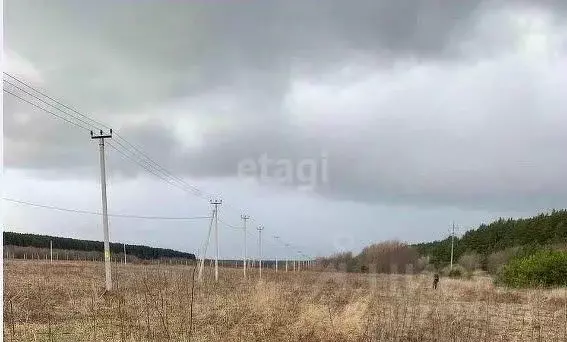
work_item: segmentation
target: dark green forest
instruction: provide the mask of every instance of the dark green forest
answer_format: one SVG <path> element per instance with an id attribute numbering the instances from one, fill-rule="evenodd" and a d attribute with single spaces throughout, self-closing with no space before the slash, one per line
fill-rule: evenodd
<path id="1" fill-rule="evenodd" d="M 32 234 L 26 234 L 10 232 L 3 232 L 3 242 L 4 246 L 14 246 L 27 247 L 46 248 L 50 248 L 50 241 L 52 241 L 54 249 L 85 251 L 95 251 L 99 252 L 104 250 L 103 242 L 99 241 L 84 240 L 51 236 Z M 127 252 L 130 256 L 134 256 L 143 260 L 148 260 L 164 258 L 172 258 L 195 259 L 195 255 L 191 253 L 182 252 L 170 249 L 157 248 L 140 245 L 130 245 L 126 245 Z M 110 242 L 111 253 L 115 254 L 122 253 L 123 249 L 123 244 Z"/>
<path id="2" fill-rule="evenodd" d="M 514 253 L 534 251 L 547 246 L 564 246 L 567 242 L 567 210 L 555 210 L 553 211 L 530 218 L 518 219 L 500 219 L 489 224 L 483 224 L 477 229 L 468 231 L 460 238 L 455 237 L 454 260 L 458 260 L 463 255 L 467 253 L 475 253 L 481 256 L 482 269 L 487 269 L 487 263 L 492 256 L 514 249 Z M 447 264 L 450 259 L 451 245 L 451 237 L 444 240 L 425 243 L 414 244 L 413 247 L 417 249 L 420 255 L 426 255 L 430 257 L 430 263 L 440 267 Z"/>

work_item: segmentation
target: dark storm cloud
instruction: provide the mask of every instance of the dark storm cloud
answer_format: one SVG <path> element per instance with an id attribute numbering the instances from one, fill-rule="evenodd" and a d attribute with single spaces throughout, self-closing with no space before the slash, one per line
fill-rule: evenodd
<path id="1" fill-rule="evenodd" d="M 402 55 L 436 58 L 446 54 L 451 44 L 469 25 L 470 20 L 476 16 L 477 1 L 403 1 L 308 2 L 256 1 L 243 3 L 231 2 L 130 2 L 98 1 L 93 3 L 60 1 L 52 2 L 22 1 L 7 1 L 5 5 L 6 46 L 23 54 L 41 68 L 48 82 L 57 84 L 89 107 L 115 108 L 120 105 L 132 106 L 176 96 L 187 96 L 220 87 L 237 87 L 261 81 L 263 86 L 277 87 L 273 90 L 280 93 L 287 87 L 290 69 L 295 68 L 314 73 L 342 64 L 353 55 L 368 54 L 377 59 L 394 59 Z M 266 76 L 261 80 L 254 78 L 257 74 Z"/>
<path id="2" fill-rule="evenodd" d="M 565 203 L 567 189 L 560 175 L 567 171 L 561 151 L 565 121 L 561 119 L 557 88 L 566 84 L 558 72 L 532 70 L 533 74 L 522 74 L 525 65 L 505 68 L 511 60 L 505 58 L 484 70 L 475 71 L 476 60 L 461 45 L 475 38 L 475 24 L 494 11 L 527 7 L 563 9 L 562 2 L 494 1 L 379 1 L 272 2 L 260 1 L 242 3 L 184 2 L 65 2 L 7 1 L 5 5 L 6 46 L 30 60 L 41 72 L 47 89 L 68 99 L 84 111 L 95 111 L 100 119 L 108 121 L 168 168 L 189 176 L 210 177 L 235 177 L 239 161 L 264 154 L 296 161 L 319 156 L 322 151 L 329 152 L 329 182 L 317 190 L 331 198 L 402 203 L 492 203 L 518 205 L 548 199 L 551 204 Z M 10 167 L 57 170 L 96 166 L 98 160 L 84 153 L 92 142 L 32 112 L 33 123 L 16 120 L 16 110 L 5 97 L 6 165 Z M 199 131 L 200 143 L 186 147 L 175 123 L 188 119 Z M 488 31 L 496 36 L 505 30 L 498 19 Z M 399 70 L 399 62 L 419 70 L 409 76 Z M 134 175 L 137 169 L 119 163 L 125 176 Z M 156 110 L 160 105 L 180 103 L 178 110 Z M 231 99 L 230 110 L 218 111 L 216 105 Z M 478 42 L 479 55 L 485 53 L 482 37 Z M 531 115 L 535 112 L 551 117 L 550 121 Z M 341 72 L 355 65 L 355 70 L 342 77 Z M 503 50 L 508 46 L 499 41 L 494 48 Z M 139 111 L 141 120 L 131 120 Z M 82 143 L 68 144 L 69 138 Z M 432 70 L 418 68 L 430 64 Z M 305 86 L 297 90 L 298 81 Z"/>

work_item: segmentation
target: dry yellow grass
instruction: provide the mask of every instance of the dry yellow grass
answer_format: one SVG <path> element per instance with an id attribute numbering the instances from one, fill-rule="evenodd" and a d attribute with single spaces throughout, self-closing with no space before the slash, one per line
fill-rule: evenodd
<path id="1" fill-rule="evenodd" d="M 495 288 L 489 278 L 476 278 L 472 280 L 454 280 L 442 278 L 438 291 L 431 290 L 431 277 L 419 275 L 412 276 L 344 274 L 337 273 L 264 271 L 262 283 L 258 281 L 253 269 L 250 280 L 243 282 L 241 270 L 222 268 L 220 283 L 213 283 L 209 269 L 204 283 L 195 285 L 193 316 L 193 331 L 190 335 L 191 266 L 113 265 L 113 276 L 118 289 L 109 295 L 103 295 L 103 264 L 88 262 L 57 262 L 52 265 L 44 261 L 4 261 L 4 341 L 410 341 L 567 341 L 566 289 L 521 291 Z"/>

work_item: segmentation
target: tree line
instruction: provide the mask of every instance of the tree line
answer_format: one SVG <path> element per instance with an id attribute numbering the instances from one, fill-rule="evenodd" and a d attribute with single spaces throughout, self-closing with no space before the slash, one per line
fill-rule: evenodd
<path id="1" fill-rule="evenodd" d="M 567 242 L 567 210 L 554 210 L 531 218 L 511 219 L 501 218 L 489 224 L 482 224 L 476 229 L 468 231 L 462 236 L 454 238 L 454 264 L 469 272 L 480 269 L 496 275 L 504 266 L 513 259 L 529 256 L 543 249 L 565 249 Z M 360 254 L 354 256 L 352 252 L 338 253 L 329 257 L 319 258 L 317 263 L 321 269 L 358 272 L 397 273 L 420 272 L 424 270 L 437 271 L 447 270 L 451 259 L 451 236 L 443 240 L 409 245 L 398 241 L 389 241 L 373 244 L 363 249 Z"/>
<path id="2" fill-rule="evenodd" d="M 4 246 L 32 247 L 39 248 L 50 248 L 50 242 L 52 242 L 53 249 L 64 250 L 69 250 L 98 253 L 104 251 L 104 244 L 100 241 L 85 240 L 44 235 L 9 232 L 3 232 L 3 242 Z M 141 245 L 134 245 L 126 244 L 126 249 L 127 255 L 143 260 L 150 260 L 166 258 L 186 259 L 195 260 L 195 255 L 191 253 L 183 252 L 170 249 L 158 248 Z M 110 242 L 110 246 L 111 254 L 119 254 L 123 252 L 124 244 Z"/>
<path id="3" fill-rule="evenodd" d="M 501 218 L 489 224 L 482 224 L 476 229 L 468 231 L 461 237 L 455 237 L 454 246 L 454 260 L 476 256 L 481 268 L 492 273 L 502 264 L 507 262 L 510 258 L 519 254 L 529 254 L 544 247 L 563 247 L 567 241 L 567 210 L 554 210 L 548 213 L 543 213 L 531 218 L 511 219 Z M 439 268 L 450 262 L 451 244 L 451 238 L 449 237 L 443 240 L 416 244 L 412 246 L 417 249 L 419 254 L 429 256 L 431 263 Z"/>

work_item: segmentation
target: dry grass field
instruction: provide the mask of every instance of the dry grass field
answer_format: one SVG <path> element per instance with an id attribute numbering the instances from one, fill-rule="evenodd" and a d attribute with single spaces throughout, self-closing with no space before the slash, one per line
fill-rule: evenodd
<path id="1" fill-rule="evenodd" d="M 431 277 L 420 275 L 395 276 L 307 272 L 264 271 L 261 283 L 252 269 L 251 279 L 243 282 L 241 270 L 222 269 L 220 283 L 211 282 L 210 269 L 204 282 L 195 284 L 191 326 L 192 266 L 112 265 L 116 289 L 112 294 L 103 294 L 103 263 L 81 262 L 57 262 L 52 265 L 44 261 L 4 261 L 4 341 L 476 341 L 567 341 L 567 306 L 565 289 L 520 291 L 495 288 L 490 279 L 481 277 L 470 280 L 454 280 L 442 278 L 438 291 L 431 290 Z"/>

